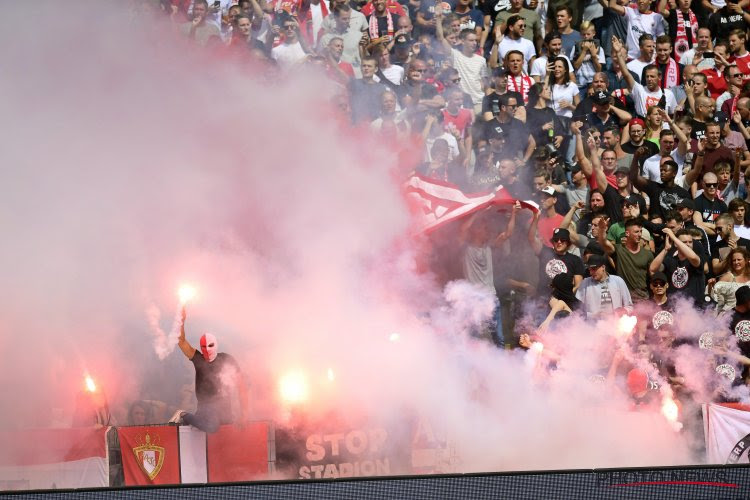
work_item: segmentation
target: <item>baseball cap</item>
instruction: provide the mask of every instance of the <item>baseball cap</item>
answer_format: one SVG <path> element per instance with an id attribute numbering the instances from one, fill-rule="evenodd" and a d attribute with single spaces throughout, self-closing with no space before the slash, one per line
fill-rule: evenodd
<path id="1" fill-rule="evenodd" d="M 572 175 L 581 171 L 581 168 L 580 164 L 576 163 L 571 165 L 570 164 L 569 170 Z"/>
<path id="2" fill-rule="evenodd" d="M 716 111 L 718 112 L 715 112 L 713 117 L 713 121 L 722 125 L 723 125 L 728 121 L 728 117 L 727 114 L 721 111 Z"/>
<path id="3" fill-rule="evenodd" d="M 627 385 L 629 392 L 633 395 L 641 393 L 648 390 L 649 384 L 648 386 L 649 379 L 647 373 L 642 370 L 635 368 L 628 372 L 627 379 Z"/>
<path id="4" fill-rule="evenodd" d="M 551 239 L 552 240 L 557 240 L 570 241 L 570 234 L 568 230 L 563 228 L 556 228 L 553 232 Z"/>
<path id="5" fill-rule="evenodd" d="M 607 264 L 607 258 L 602 255 L 593 254 L 589 256 L 586 266 L 590 268 L 594 267 L 598 267 Z"/>
<path id="6" fill-rule="evenodd" d="M 694 203 L 692 199 L 688 197 L 686 197 L 680 201 L 675 204 L 675 207 L 680 208 L 687 208 L 691 210 L 695 210 L 695 206 Z"/>
<path id="7" fill-rule="evenodd" d="M 642 127 L 645 128 L 645 122 L 640 118 L 636 118 L 638 117 L 631 119 L 628 123 L 630 127 L 631 127 L 636 124 L 638 124 Z"/>
<path id="8" fill-rule="evenodd" d="M 622 201 L 623 206 L 624 205 L 639 205 L 639 201 L 638 197 L 634 195 L 629 195 L 631 196 L 624 197 Z"/>
<path id="9" fill-rule="evenodd" d="M 488 139 L 503 139 L 507 136 L 506 135 L 502 127 L 498 126 L 494 126 L 489 128 L 488 133 Z"/>
<path id="10" fill-rule="evenodd" d="M 610 97 L 606 92 L 602 91 L 598 91 L 593 94 L 592 99 L 593 102 L 598 105 L 602 105 L 606 104 L 610 102 Z"/>
<path id="11" fill-rule="evenodd" d="M 655 273 L 651 276 L 651 282 L 657 281 L 661 281 L 668 284 L 670 282 L 669 281 L 665 273 L 664 273 L 660 271 Z"/>
<path id="12" fill-rule="evenodd" d="M 554 188 L 550 186 L 546 186 L 539 191 L 550 196 L 556 196 L 556 192 Z"/>

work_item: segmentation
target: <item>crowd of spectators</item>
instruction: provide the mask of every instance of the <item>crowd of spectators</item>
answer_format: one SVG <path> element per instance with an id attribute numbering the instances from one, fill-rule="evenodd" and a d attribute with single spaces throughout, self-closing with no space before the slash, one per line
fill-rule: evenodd
<path id="1" fill-rule="evenodd" d="M 429 179 L 455 184 L 468 193 L 503 188 L 513 199 L 537 201 L 536 214 L 520 207 L 480 212 L 461 220 L 457 238 L 448 243 L 435 236 L 435 249 L 460 244 L 454 252 L 437 252 L 428 261 L 443 280 L 460 277 L 494 290 L 499 301 L 494 320 L 485 333 L 501 348 L 525 348 L 567 314 L 593 321 L 616 314 L 650 311 L 632 345 L 632 356 L 650 358 L 670 383 L 680 383 L 667 354 L 675 339 L 673 315 L 678 298 L 720 323 L 736 340 L 735 349 L 721 350 L 722 367 L 734 364 L 740 383 L 750 367 L 750 225 L 747 204 L 750 199 L 750 54 L 747 50 L 750 0 L 483 0 L 216 0 L 144 0 L 157 14 L 168 18 L 178 33 L 197 45 L 259 63 L 280 78 L 303 66 L 319 67 L 338 89 L 334 104 L 352 128 L 364 129 L 392 147 L 416 141 L 420 154 L 411 171 Z M 529 302 L 539 305 L 530 315 Z M 450 253 L 454 269 L 444 259 Z"/>

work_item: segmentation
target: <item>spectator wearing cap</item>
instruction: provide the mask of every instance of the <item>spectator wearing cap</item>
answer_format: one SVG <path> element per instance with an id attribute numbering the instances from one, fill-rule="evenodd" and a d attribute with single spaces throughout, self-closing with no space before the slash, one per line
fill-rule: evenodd
<path id="1" fill-rule="evenodd" d="M 715 222 L 719 215 L 727 212 L 727 206 L 722 200 L 718 199 L 718 178 L 712 171 L 704 174 L 701 182 L 703 190 L 702 193 L 693 200 L 695 208 L 693 215 L 693 221 L 695 225 L 700 227 L 715 241 L 716 232 L 715 227 Z"/>
<path id="2" fill-rule="evenodd" d="M 630 218 L 624 224 L 624 236 L 620 243 L 614 243 L 608 240 L 604 233 L 604 224 L 598 235 L 598 242 L 607 254 L 615 257 L 617 274 L 624 279 L 633 300 L 648 300 L 648 275 L 649 267 L 654 258 L 653 252 L 642 244 L 641 240 L 643 228 L 643 224 L 639 218 Z"/>
<path id="3" fill-rule="evenodd" d="M 499 100 L 501 95 L 508 93 L 507 85 L 508 79 L 508 75 L 506 70 L 502 68 L 494 68 L 492 71 L 492 89 L 483 98 L 481 112 L 483 121 L 491 121 L 500 110 L 500 105 Z M 524 96 L 514 93 L 520 103 Z"/>
<path id="4" fill-rule="evenodd" d="M 662 272 L 659 271 L 651 275 L 649 286 L 651 293 L 651 297 L 650 302 L 660 309 L 663 310 L 674 310 L 668 295 L 669 285 L 669 281 L 666 275 Z"/>
<path id="5" fill-rule="evenodd" d="M 555 229 L 559 227 L 564 217 L 556 211 L 556 203 L 558 196 L 554 188 L 550 184 L 537 192 L 539 202 L 539 210 L 532 220 L 529 236 L 529 240 L 533 239 L 550 248 L 552 248 L 551 238 Z"/>
<path id="6" fill-rule="evenodd" d="M 736 248 L 744 248 L 750 251 L 750 240 L 738 236 L 734 229 L 734 223 L 732 215 L 728 213 L 723 213 L 715 219 L 715 230 L 718 237 L 716 242 L 711 246 L 712 269 L 715 275 L 720 275 L 729 269 L 729 262 L 728 258 L 730 251 Z"/>
<path id="7" fill-rule="evenodd" d="M 582 281 L 576 292 L 576 296 L 582 303 L 581 308 L 588 318 L 597 318 L 606 317 L 613 314 L 615 310 L 623 308 L 629 312 L 633 310 L 633 305 L 630 293 L 624 280 L 616 275 L 610 275 L 606 270 L 607 258 L 597 255 L 592 255 L 588 258 L 587 267 L 591 276 Z"/>
<path id="8" fill-rule="evenodd" d="M 691 197 L 689 192 L 675 183 L 675 179 L 679 168 L 676 162 L 670 159 L 662 162 L 660 166 L 661 183 L 646 179 L 640 173 L 640 163 L 650 155 L 646 147 L 641 147 L 635 152 L 629 174 L 630 179 L 634 186 L 646 193 L 650 200 L 649 214 L 651 219 L 657 219 L 663 222 L 665 213 L 685 198 Z"/>
<path id="9" fill-rule="evenodd" d="M 572 313 L 580 309 L 581 303 L 576 296 L 574 290 L 575 284 L 573 276 L 569 273 L 560 273 L 553 278 L 550 284 L 551 292 L 551 296 L 549 300 L 550 311 L 544 321 L 539 325 L 538 330 L 543 331 L 547 329 L 556 316 L 566 317 Z"/>
<path id="10" fill-rule="evenodd" d="M 497 150 L 493 145 L 493 150 L 506 156 L 519 159 L 519 164 L 527 162 L 531 157 L 536 146 L 534 139 L 525 124 L 514 117 L 515 110 L 519 105 L 518 99 L 513 94 L 505 94 L 499 97 L 499 111 L 492 120 L 484 123 L 483 128 L 483 139 L 491 143 L 492 138 L 504 137 L 504 144 L 501 150 Z"/>
<path id="11" fill-rule="evenodd" d="M 622 166 L 616 166 L 616 152 L 612 149 L 607 147 L 602 154 L 600 163 L 594 157 L 594 174 L 596 181 L 597 191 L 603 195 L 605 211 L 613 224 L 624 220 L 622 209 L 623 201 L 627 198 L 633 196 L 637 203 L 640 212 L 645 212 L 646 208 L 645 200 L 639 195 L 633 194 L 629 176 L 630 167 Z"/>
<path id="12" fill-rule="evenodd" d="M 583 279 L 584 267 L 580 257 L 568 252 L 571 245 L 569 230 L 555 227 L 549 240 L 553 248 L 544 245 L 536 233 L 536 227 L 539 220 L 538 212 L 532 220 L 528 235 L 529 240 L 535 253 L 539 258 L 539 273 L 538 292 L 540 296 L 545 297 L 549 295 L 550 291 L 549 285 L 554 277 L 562 273 L 570 273 L 573 277 L 575 290 Z"/>
<path id="13" fill-rule="evenodd" d="M 658 153 L 658 146 L 653 142 L 646 140 L 646 125 L 643 119 L 639 118 L 634 118 L 629 121 L 627 125 L 623 130 L 621 141 L 621 146 L 623 151 L 632 155 L 641 147 L 645 147 L 648 154 L 644 154 L 644 159 Z"/>
<path id="14" fill-rule="evenodd" d="M 603 134 L 606 128 L 613 125 L 618 126 L 623 125 L 632 119 L 632 115 L 626 111 L 618 108 L 612 105 L 614 99 L 605 91 L 600 90 L 595 92 L 590 98 L 592 102 L 592 112 L 587 115 L 587 122 L 590 127 L 594 127 Z"/>
<path id="15" fill-rule="evenodd" d="M 558 57 L 564 57 L 568 62 L 568 67 L 573 68 L 572 62 L 566 55 L 561 54 L 562 44 L 562 39 L 560 33 L 556 31 L 552 31 L 545 36 L 544 41 L 544 45 L 546 52 L 535 59 L 530 68 L 529 75 L 533 78 L 535 82 L 544 82 L 546 79 L 547 72 L 551 70 L 551 63 Z M 571 70 L 570 79 L 574 81 L 575 75 Z"/>
<path id="16" fill-rule="evenodd" d="M 656 255 L 649 268 L 651 275 L 662 270 L 669 279 L 670 287 L 675 293 L 692 300 L 695 306 L 702 307 L 704 303 L 705 283 L 705 276 L 703 262 L 699 254 L 694 251 L 692 234 L 686 229 L 679 230 L 676 234 L 669 228 L 664 228 L 662 232 L 666 235 L 664 248 Z"/>

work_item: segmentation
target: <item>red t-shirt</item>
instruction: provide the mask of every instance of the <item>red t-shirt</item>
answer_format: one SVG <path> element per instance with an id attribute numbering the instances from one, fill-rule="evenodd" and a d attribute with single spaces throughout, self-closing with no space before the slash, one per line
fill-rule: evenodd
<path id="1" fill-rule="evenodd" d="M 743 81 L 748 81 L 750 78 L 750 52 L 748 52 L 744 55 L 739 57 L 733 56 L 729 57 L 729 62 L 736 64 L 738 68 L 743 74 Z"/>
<path id="2" fill-rule="evenodd" d="M 465 108 L 460 108 L 457 115 L 453 115 L 446 109 L 443 110 L 444 122 L 444 128 L 450 132 L 449 128 L 449 124 L 453 124 L 460 133 L 460 137 L 463 138 L 466 136 L 466 131 L 473 121 L 473 111 Z"/>
<path id="3" fill-rule="evenodd" d="M 716 100 L 721 94 L 727 90 L 727 83 L 722 73 L 717 71 L 714 67 L 700 71 L 708 78 L 707 86 L 712 99 Z"/>

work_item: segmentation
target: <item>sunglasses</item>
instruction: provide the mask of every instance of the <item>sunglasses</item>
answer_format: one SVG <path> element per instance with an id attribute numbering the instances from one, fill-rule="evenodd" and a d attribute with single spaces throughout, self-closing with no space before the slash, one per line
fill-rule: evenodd
<path id="1" fill-rule="evenodd" d="M 716 183 L 705 183 L 706 188 L 715 188 L 719 185 Z"/>
<path id="2" fill-rule="evenodd" d="M 461 82 L 461 78 L 459 77 L 460 78 L 456 78 L 451 80 L 453 83 L 457 83 Z"/>
<path id="3" fill-rule="evenodd" d="M 296 27 L 293 25 L 286 25 L 282 27 L 284 28 L 282 29 L 288 30 L 292 30 Z"/>
<path id="4" fill-rule="evenodd" d="M 518 107 L 518 106 L 516 103 L 515 105 L 507 104 L 506 107 L 513 108 L 514 108 L 514 109 Z"/>
<path id="5" fill-rule="evenodd" d="M 661 288 L 662 287 L 666 286 L 666 283 L 662 282 L 651 282 L 652 286 Z"/>
<path id="6" fill-rule="evenodd" d="M 552 243 L 565 242 L 567 243 L 569 241 L 566 239 L 556 238 L 552 238 L 551 241 Z"/>

